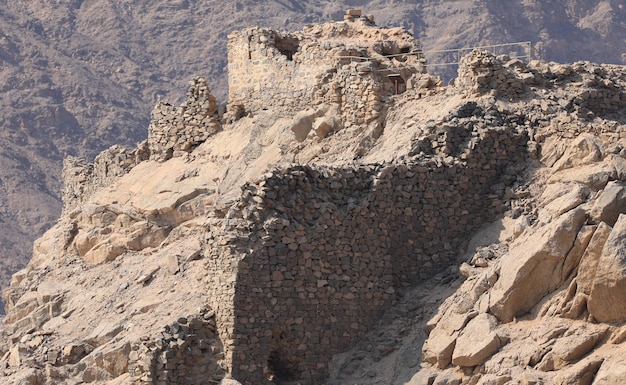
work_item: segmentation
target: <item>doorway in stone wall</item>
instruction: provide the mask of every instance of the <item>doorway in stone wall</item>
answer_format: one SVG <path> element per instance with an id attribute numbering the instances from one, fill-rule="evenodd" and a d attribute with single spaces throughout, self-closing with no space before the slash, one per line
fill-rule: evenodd
<path id="1" fill-rule="evenodd" d="M 293 351 L 293 347 L 294 341 L 290 340 L 288 331 L 282 331 L 274 330 L 272 335 L 271 348 L 267 363 L 268 373 L 268 379 L 278 385 L 288 385 L 299 379 L 301 373 L 298 367 L 298 361 Z"/>

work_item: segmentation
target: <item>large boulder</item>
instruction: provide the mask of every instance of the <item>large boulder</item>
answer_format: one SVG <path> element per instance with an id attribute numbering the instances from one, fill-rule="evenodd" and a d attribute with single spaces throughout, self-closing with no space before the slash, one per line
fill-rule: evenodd
<path id="1" fill-rule="evenodd" d="M 317 111 L 311 109 L 307 110 L 301 111 L 294 116 L 291 126 L 291 130 L 295 135 L 296 140 L 299 142 L 303 142 L 307 137 L 309 133 L 313 127 L 313 123 L 317 115 Z"/>
<path id="2" fill-rule="evenodd" d="M 603 360 L 601 358 L 593 357 L 589 357 L 566 369 L 558 372 L 553 379 L 554 385 L 591 385 L 595 375 L 601 365 Z"/>
<path id="3" fill-rule="evenodd" d="M 593 385 L 609 385 L 626 384 L 626 364 L 621 361 L 621 359 L 616 360 L 611 358 L 611 360 L 607 359 L 602 364 L 602 365 L 598 371 L 593 382 Z"/>
<path id="4" fill-rule="evenodd" d="M 622 322 L 626 321 L 626 277 L 626 215 L 620 214 L 607 240 L 597 266 L 596 272 L 588 302 L 588 310 L 595 319 L 601 322 Z"/>
<path id="5" fill-rule="evenodd" d="M 601 145 L 596 138 L 588 134 L 582 134 L 572 142 L 563 155 L 554 165 L 553 168 L 555 171 L 559 171 L 577 166 L 589 164 L 598 162 L 602 160 L 602 154 Z"/>
<path id="6" fill-rule="evenodd" d="M 603 222 L 601 222 L 596 229 L 588 245 L 578 266 L 577 279 L 577 292 L 582 294 L 589 295 L 593 284 L 599 259 L 600 259 L 605 244 L 612 230 L 610 226 Z"/>
<path id="7" fill-rule="evenodd" d="M 586 220 L 586 215 L 583 209 L 578 208 L 564 214 L 555 221 L 518 242 L 509 252 L 502 257 L 500 277 L 491 291 L 489 306 L 492 313 L 502 322 L 511 322 L 514 317 L 524 314 L 534 307 L 545 295 L 553 291 L 561 285 L 566 277 L 563 276 L 562 268 L 569 253 L 572 248 L 578 232 Z"/>
<path id="8" fill-rule="evenodd" d="M 605 188 L 598 198 L 594 202 L 594 204 L 590 212 L 590 219 L 596 223 L 605 222 L 611 226 L 615 223 L 620 213 L 626 212 L 626 183 L 618 181 L 612 181 L 607 184 Z"/>
<path id="9" fill-rule="evenodd" d="M 456 346 L 453 353 L 452 362 L 456 365 L 466 367 L 476 366 L 483 363 L 502 346 L 502 338 L 496 333 L 496 329 L 498 322 L 494 316 L 486 313 L 482 313 L 470 321 L 457 340 Z"/>

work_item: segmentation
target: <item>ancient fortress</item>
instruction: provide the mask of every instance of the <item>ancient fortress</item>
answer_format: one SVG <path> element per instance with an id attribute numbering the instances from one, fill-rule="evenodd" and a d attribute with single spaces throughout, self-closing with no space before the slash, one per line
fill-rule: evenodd
<path id="1" fill-rule="evenodd" d="M 245 385 L 296 380 L 312 385 L 327 376 L 330 357 L 345 350 L 370 330 L 406 289 L 456 264 L 467 246 L 467 235 L 506 210 L 520 197 L 512 189 L 530 160 L 538 154 L 533 130 L 550 124 L 561 107 L 555 103 L 529 107 L 528 111 L 503 108 L 495 99 L 506 92 L 509 102 L 547 81 L 547 75 L 520 62 L 476 52 L 464 61 L 453 91 L 467 99 L 445 115 L 426 123 L 421 135 L 413 138 L 404 157 L 390 161 L 357 161 L 366 151 L 354 152 L 354 162 L 341 164 L 293 164 L 288 156 L 291 148 L 351 134 L 369 145 L 382 136 L 390 113 L 400 115 L 426 95 L 436 95 L 437 81 L 426 74 L 418 43 L 403 29 L 377 28 L 372 18 L 352 9 L 343 21 L 305 27 L 302 31 L 289 33 L 254 27 L 229 35 L 229 100 L 225 109 L 218 106 L 203 78 L 192 79 L 186 101 L 179 108 L 160 102 L 153 111 L 147 140 L 131 151 L 116 146 L 100 154 L 91 165 L 74 158 L 65 161 L 64 215 L 58 224 L 36 244 L 34 262 L 17 275 L 5 295 L 9 307 L 4 333 L 12 333 L 15 343 L 3 349 L 15 367 L 32 361 L 48 368 L 45 373 L 33 369 L 31 378 L 59 381 L 80 374 L 85 382 L 125 379 L 130 384 L 208 384 L 229 377 Z M 204 145 L 267 112 L 288 123 L 293 143 L 275 151 L 283 157 L 279 165 L 268 164 L 263 174 L 233 187 L 234 200 L 218 200 L 220 179 L 204 164 L 223 159 L 236 161 Z M 34 344 L 32 332 L 50 323 L 65 325 L 82 312 L 72 307 L 72 288 L 39 290 L 37 281 L 55 269 L 50 267 L 65 258 L 76 271 L 111 274 L 105 287 L 120 286 L 116 296 L 128 295 L 128 302 L 100 308 L 113 319 L 78 342 L 42 332 Z M 623 94 L 604 89 L 573 96 L 571 109 L 599 113 L 613 112 L 622 107 Z M 155 303 L 142 302 L 127 290 L 129 282 L 118 281 L 130 273 L 138 294 L 154 289 Z M 176 306 L 162 299 L 188 289 L 186 300 Z M 256 149 L 242 158 L 246 166 L 261 151 Z M 480 104 L 471 97 L 492 97 L 490 104 Z M 551 79 L 569 79 L 571 72 L 554 75 Z M 158 207 L 155 196 L 171 202 Z M 158 174 L 146 176 L 143 170 L 157 170 Z M 151 315 L 162 308 L 166 314 Z M 601 76 L 589 69 L 588 76 Z M 125 199 L 120 192 L 133 192 Z M 134 178 L 144 185 L 134 187 Z"/>
<path id="2" fill-rule="evenodd" d="M 514 179 L 515 170 L 511 166 L 525 157 L 526 135 L 494 127 L 478 127 L 471 138 L 447 130 L 428 144 L 439 157 L 427 157 L 396 164 L 369 164 L 345 167 L 296 165 L 266 173 L 261 179 L 244 185 L 238 202 L 228 209 L 226 218 L 213 218 L 203 241 L 212 301 L 229 374 L 244 384 L 260 384 L 270 376 L 305 379 L 311 383 L 325 376 L 328 356 L 341 351 L 362 336 L 394 301 L 396 291 L 420 281 L 449 266 L 464 248 L 465 235 L 502 211 L 504 184 Z M 391 97 L 417 86 L 418 77 L 425 72 L 418 42 L 403 29 L 380 29 L 367 17 L 355 12 L 347 14 L 346 21 L 306 27 L 302 32 L 288 33 L 253 27 L 229 35 L 229 99 L 226 113 L 221 117 L 226 123 L 266 110 L 287 115 L 305 111 L 294 123 L 294 133 L 301 142 L 312 129 L 321 136 L 336 130 L 367 126 L 373 136 L 380 135 L 385 110 Z M 221 128 L 218 109 L 202 78 L 191 81 L 187 101 L 178 108 L 160 102 L 153 112 L 147 143 L 130 152 L 115 147 L 97 157 L 94 166 L 82 166 L 66 161 L 66 211 L 132 168 L 134 164 L 148 158 L 163 161 L 190 152 Z M 154 367 L 140 370 L 136 367 L 136 382 Z M 170 370 L 172 378 L 185 376 Z M 99 260 L 116 258 L 106 255 Z"/>

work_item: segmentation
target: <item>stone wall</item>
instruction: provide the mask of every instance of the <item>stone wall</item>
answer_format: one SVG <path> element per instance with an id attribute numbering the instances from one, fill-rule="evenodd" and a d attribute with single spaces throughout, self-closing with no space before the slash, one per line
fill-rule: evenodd
<path id="1" fill-rule="evenodd" d="M 368 17 L 355 18 L 350 16 L 346 21 L 306 27 L 303 31 L 294 33 L 281 32 L 262 28 L 252 28 L 231 33 L 228 44 L 229 62 L 229 98 L 227 120 L 233 120 L 244 114 L 270 108 L 287 113 L 299 111 L 319 105 L 329 105 L 341 112 L 342 121 L 347 125 L 373 121 L 379 118 L 383 99 L 396 93 L 395 82 L 389 75 L 401 78 L 399 92 L 413 75 L 426 72 L 419 45 L 410 33 L 402 29 L 377 28 Z"/>
<path id="2" fill-rule="evenodd" d="M 176 108 L 167 103 L 159 102 L 152 111 L 151 120 L 148 130 L 148 140 L 140 143 L 135 149 L 131 150 L 115 145 L 99 154 L 91 164 L 80 158 L 71 157 L 65 158 L 62 175 L 64 182 L 62 197 L 64 205 L 63 211 L 67 212 L 86 200 L 96 191 L 111 184 L 114 180 L 124 175 L 140 162 L 149 159 L 162 161 L 191 152 L 195 148 L 221 129 L 216 100 L 210 92 L 205 80 L 201 77 L 195 77 L 190 82 L 186 101 Z"/>
<path id="3" fill-rule="evenodd" d="M 63 209 L 64 213 L 68 212 L 81 203 L 86 201 L 94 192 L 105 186 L 109 185 L 116 179 L 126 174 L 139 163 L 149 158 L 149 151 L 146 140 L 138 145 L 135 149 L 129 150 L 118 145 L 115 145 L 100 153 L 94 160 L 92 164 L 88 163 L 83 159 L 72 157 L 68 157 L 64 159 L 62 175 L 64 186 L 62 193 Z"/>
<path id="4" fill-rule="evenodd" d="M 224 359 L 221 344 L 217 336 L 214 312 L 210 311 L 206 313 L 182 318 L 175 322 L 166 326 L 160 334 L 152 338 L 146 337 L 132 345 L 129 356 L 128 371 L 131 376 L 132 383 L 136 385 L 195 385 L 218 384 L 224 376 L 224 370 L 219 363 Z"/>
<path id="5" fill-rule="evenodd" d="M 259 384 L 272 378 L 280 380 L 297 379 L 312 383 L 327 374 L 327 360 L 366 333 L 384 310 L 393 304 L 398 290 L 421 281 L 448 267 L 463 253 L 467 235 L 502 211 L 505 186 L 515 179 L 511 165 L 525 159 L 527 136 L 514 130 L 495 127 L 482 129 L 462 140 L 452 132 L 433 150 L 442 152 L 453 149 L 459 157 L 428 156 L 398 164 L 376 164 L 342 168 L 298 165 L 266 173 L 259 181 L 243 185 L 241 199 L 221 219 L 215 218 L 207 233 L 208 284 L 215 302 L 218 328 L 224 347 L 227 367 L 231 368 L 233 377 L 245 384 Z"/>
<path id="6" fill-rule="evenodd" d="M 161 101 L 156 105 L 151 114 L 151 121 L 148 131 L 148 145 L 150 152 L 150 158 L 155 160 L 164 161 L 174 156 L 179 156 L 190 152 L 212 135 L 221 130 L 221 125 L 218 118 L 218 108 L 215 97 L 211 94 L 204 78 L 195 76 L 190 82 L 186 101 L 177 108 Z"/>

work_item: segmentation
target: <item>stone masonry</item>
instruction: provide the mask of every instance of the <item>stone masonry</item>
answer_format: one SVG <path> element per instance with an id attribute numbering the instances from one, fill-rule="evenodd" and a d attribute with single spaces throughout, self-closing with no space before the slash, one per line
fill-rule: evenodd
<path id="1" fill-rule="evenodd" d="M 204 78 L 196 77 L 189 82 L 190 87 L 187 93 L 187 100 L 177 108 L 167 103 L 159 102 L 152 111 L 148 137 L 148 143 L 151 159 L 163 161 L 175 156 L 179 156 L 190 151 L 215 133 L 222 129 L 218 117 L 218 108 L 215 97 L 211 94 Z"/>
<path id="2" fill-rule="evenodd" d="M 209 286 L 216 290 L 214 306 L 217 310 L 218 324 L 226 355 L 226 365 L 232 368 L 233 377 L 245 384 L 259 384 L 272 378 L 280 380 L 299 379 L 312 384 L 327 373 L 327 357 L 344 349 L 365 333 L 394 300 L 396 291 L 426 278 L 451 264 L 464 248 L 465 235 L 502 211 L 503 181 L 511 181 L 511 164 L 525 157 L 526 134 L 504 129 L 484 130 L 465 142 L 465 161 L 442 162 L 439 157 L 391 165 L 376 164 L 347 168 L 335 168 L 316 166 L 295 166 L 267 173 L 258 181 L 244 186 L 241 199 L 224 218 L 211 226 L 206 248 L 211 267 Z M 232 276 L 228 284 L 223 278 Z M 501 191 L 492 190 L 500 184 Z"/>
<path id="3" fill-rule="evenodd" d="M 337 111 L 341 127 L 371 123 L 379 127 L 382 117 L 383 101 L 391 95 L 402 91 L 410 78 L 426 72 L 419 44 L 410 33 L 401 28 L 377 28 L 370 17 L 347 15 L 345 21 L 308 26 L 300 32 L 290 33 L 261 28 L 251 28 L 229 34 L 229 95 L 227 119 L 234 120 L 243 115 L 270 108 L 287 114 L 321 106 Z"/>
<path id="4" fill-rule="evenodd" d="M 155 338 L 143 338 L 132 346 L 129 356 L 128 371 L 134 384 L 141 385 L 145 384 L 164 385 L 180 384 L 191 385 L 218 384 L 224 375 L 224 369 L 217 364 L 223 357 L 222 347 L 217 337 L 214 312 L 209 311 L 204 314 L 200 314 L 189 317 L 181 317 L 178 321 L 166 326 L 162 332 Z"/>

